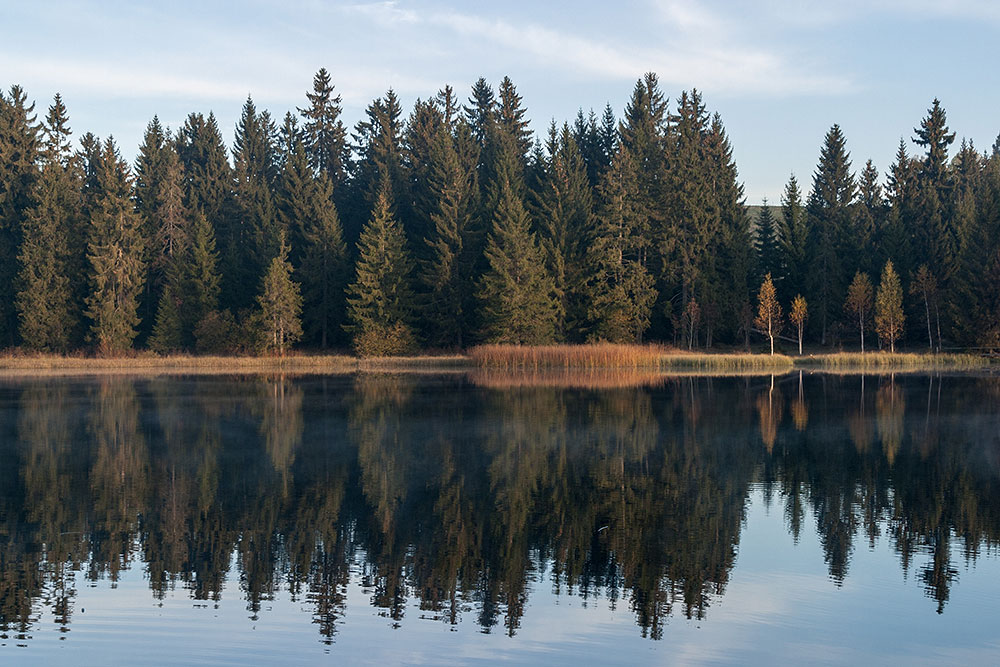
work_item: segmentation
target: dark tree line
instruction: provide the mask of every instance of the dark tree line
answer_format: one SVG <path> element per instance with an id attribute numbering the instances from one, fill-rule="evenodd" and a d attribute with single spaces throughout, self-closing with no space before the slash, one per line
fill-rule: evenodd
<path id="1" fill-rule="evenodd" d="M 66 107 L 57 95 L 42 121 L 20 86 L 0 95 L 0 340 L 4 345 L 56 352 L 89 347 L 108 354 L 143 346 L 160 351 L 281 351 L 298 342 L 309 348 L 352 347 L 365 354 L 401 353 L 423 347 L 458 348 L 477 342 L 522 343 L 659 340 L 690 346 L 749 343 L 757 288 L 769 273 L 786 311 L 798 293 L 810 304 L 806 339 L 836 345 L 859 320 L 843 308 L 854 275 L 876 276 L 892 260 L 903 281 L 911 342 L 926 340 L 929 347 L 1000 345 L 1000 143 L 984 154 L 965 141 L 949 156 L 955 136 L 937 99 L 914 132 L 914 156 L 904 140 L 884 182 L 871 161 L 855 174 L 840 127 L 828 131 L 808 193 L 791 177 L 778 211 L 765 204 L 756 215 L 747 206 L 723 122 L 708 111 L 698 90 L 681 93 L 671 106 L 653 73 L 639 79 L 619 121 L 612 110 L 584 113 L 535 137 L 516 86 L 506 77 L 496 89 L 480 78 L 464 103 L 450 86 L 415 105 L 407 118 L 393 90 L 369 104 L 362 120 L 349 131 L 329 73 L 320 69 L 302 107 L 278 121 L 247 98 L 230 150 L 212 114 L 192 113 L 176 131 L 151 120 L 133 167 L 124 162 L 114 141 L 85 133 L 74 150 Z"/>

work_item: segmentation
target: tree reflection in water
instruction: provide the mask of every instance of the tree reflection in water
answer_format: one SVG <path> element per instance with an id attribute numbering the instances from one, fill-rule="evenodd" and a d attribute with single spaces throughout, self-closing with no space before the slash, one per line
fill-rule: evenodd
<path id="1" fill-rule="evenodd" d="M 547 582 L 556 594 L 628 605 L 644 635 L 659 639 L 671 614 L 701 620 L 726 588 L 735 561 L 748 498 L 757 484 L 781 499 L 788 530 L 797 539 L 810 517 L 816 524 L 830 577 L 839 584 L 848 578 L 856 541 L 888 539 L 906 573 L 912 569 L 942 613 L 959 576 L 953 553 L 972 563 L 1000 537 L 998 434 L 1000 383 L 996 378 L 907 376 L 682 377 L 593 371 L 583 374 L 291 377 L 6 380 L 3 386 L 0 483 L 0 620 L 3 630 L 26 638 L 42 607 L 68 632 L 80 578 L 116 581 L 123 569 L 141 561 L 155 599 L 181 586 L 193 599 L 219 602 L 226 580 L 239 581 L 251 619 L 276 594 L 286 594 L 308 606 L 323 641 L 334 642 L 345 612 L 348 586 L 359 575 L 373 607 L 397 625 L 414 599 L 424 615 L 450 625 L 470 617 L 485 632 L 517 633 L 534 586 Z"/>

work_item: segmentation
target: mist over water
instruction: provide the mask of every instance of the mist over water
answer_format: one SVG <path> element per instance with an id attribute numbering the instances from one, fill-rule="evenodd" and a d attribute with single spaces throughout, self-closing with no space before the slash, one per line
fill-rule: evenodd
<path id="1" fill-rule="evenodd" d="M 0 393 L 0 661 L 77 663 L 146 663 L 492 662 L 505 657 L 527 662 L 765 662 L 772 659 L 844 662 L 905 660 L 997 662 L 1000 648 L 994 622 L 1000 596 L 1000 377 L 968 375 L 686 377 L 593 373 L 94 378 L 4 379 Z"/>

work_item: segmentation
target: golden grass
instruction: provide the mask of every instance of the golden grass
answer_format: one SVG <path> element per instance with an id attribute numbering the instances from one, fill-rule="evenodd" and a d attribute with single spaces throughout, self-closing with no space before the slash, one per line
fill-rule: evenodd
<path id="1" fill-rule="evenodd" d="M 469 349 L 468 355 L 478 367 L 512 369 L 574 368 L 658 368 L 667 348 L 656 345 L 630 345 L 602 343 L 583 345 L 551 345 L 533 346 L 511 345 L 482 345 Z"/>

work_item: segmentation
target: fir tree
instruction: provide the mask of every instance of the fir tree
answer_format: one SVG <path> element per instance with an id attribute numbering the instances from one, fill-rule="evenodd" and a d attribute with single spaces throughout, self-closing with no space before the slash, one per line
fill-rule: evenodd
<path id="1" fill-rule="evenodd" d="M 432 234 L 425 240 L 428 247 L 427 259 L 421 263 L 420 277 L 425 291 L 425 305 L 423 309 L 428 341 L 433 344 L 462 347 L 468 339 L 468 312 L 471 306 L 469 285 L 472 281 L 472 262 L 468 250 L 472 219 L 475 209 L 476 163 L 463 162 L 450 133 L 442 128 L 437 135 L 433 151 L 432 170 L 429 180 L 431 199 L 438 203 L 430 216 L 433 226 Z"/>
<path id="2" fill-rule="evenodd" d="M 895 344 L 903 335 L 905 320 L 902 303 L 902 290 L 899 278 L 890 259 L 886 263 L 877 292 L 875 307 L 875 320 L 876 330 L 883 345 L 888 344 L 891 352 L 895 353 Z"/>
<path id="3" fill-rule="evenodd" d="M 305 300 L 305 317 L 306 329 L 322 348 L 326 348 L 333 342 L 345 321 L 345 307 L 344 294 L 348 276 L 348 264 L 347 251 L 337 210 L 332 200 L 334 194 L 332 181 L 322 172 L 314 183 L 310 193 L 311 211 L 302 224 L 303 258 L 300 272 Z"/>
<path id="4" fill-rule="evenodd" d="M 87 255 L 92 268 L 86 315 L 91 319 L 91 339 L 102 354 L 119 353 L 130 348 L 137 333 L 139 298 L 142 292 L 145 273 L 142 221 L 132 205 L 132 180 L 128 167 L 121 159 L 113 140 L 109 138 L 105 143 L 96 170 L 97 191 L 92 208 L 89 212 L 90 232 Z"/>
<path id="5" fill-rule="evenodd" d="M 845 255 L 849 253 L 851 208 L 855 198 L 856 188 L 843 133 L 838 125 L 834 125 L 826 135 L 814 179 L 807 209 L 809 229 L 809 241 L 811 272 L 811 301 L 816 307 L 821 324 L 821 342 L 825 344 L 830 322 L 836 318 L 835 308 L 844 292 L 846 281 L 844 266 Z"/>
<path id="6" fill-rule="evenodd" d="M 79 250 L 79 186 L 70 148 L 68 120 L 61 98 L 56 95 L 43 127 L 44 144 L 41 156 L 42 170 L 39 178 L 34 184 L 31 201 L 23 226 L 23 237 L 18 259 L 18 292 L 16 300 L 21 338 L 26 347 L 41 350 L 67 350 L 73 342 L 79 318 L 79 308 L 73 297 L 75 293 L 71 280 L 78 275 L 72 253 Z"/>
<path id="7" fill-rule="evenodd" d="M 357 158 L 354 167 L 353 180 L 354 198 L 351 207 L 350 225 L 346 228 L 348 240 L 354 240 L 376 204 L 384 188 L 394 212 L 407 209 L 407 186 L 403 161 L 401 107 L 394 91 L 389 88 L 384 97 L 374 100 L 366 109 L 366 119 L 356 124 L 353 136 Z"/>
<path id="8" fill-rule="evenodd" d="M 795 175 L 791 175 L 787 183 L 782 197 L 781 243 L 781 252 L 785 271 L 780 284 L 785 285 L 788 292 L 806 290 L 809 276 L 808 253 L 808 227 L 800 193 Z"/>
<path id="9" fill-rule="evenodd" d="M 304 131 L 306 150 L 310 165 L 318 174 L 327 174 L 336 197 L 341 197 L 340 189 L 346 184 L 350 155 L 350 151 L 347 141 L 347 131 L 340 119 L 342 97 L 335 94 L 330 75 L 325 68 L 321 68 L 313 78 L 313 92 L 305 94 L 310 106 L 298 110 L 305 119 Z"/>
<path id="10" fill-rule="evenodd" d="M 879 180 L 879 174 L 872 161 L 868 160 L 859 177 L 856 211 L 853 220 L 852 245 L 851 249 L 852 253 L 851 262 L 857 270 L 867 273 L 877 271 L 878 267 L 885 263 L 879 259 L 879 249 L 881 245 L 880 235 L 885 224 L 886 204 Z"/>
<path id="11" fill-rule="evenodd" d="M 554 342 L 559 311 L 554 281 L 546 270 L 544 256 L 530 227 L 530 221 L 516 187 L 516 160 L 505 160 L 500 157 L 501 168 L 498 172 L 498 202 L 485 253 L 489 268 L 480 281 L 480 298 L 483 327 L 482 336 L 489 343 L 542 344 Z"/>
<path id="12" fill-rule="evenodd" d="M 355 350 L 362 356 L 381 356 L 406 353 L 414 348 L 415 341 L 411 325 L 413 314 L 413 296 L 411 284 L 412 267 L 404 235 L 391 211 L 389 189 L 387 183 L 378 195 L 371 219 L 362 232 L 358 244 L 359 253 L 354 282 L 347 287 L 348 324 L 345 328 L 352 336 Z"/>
<path id="13" fill-rule="evenodd" d="M 644 260 L 650 240 L 643 232 L 645 221 L 637 211 L 639 191 L 635 164 L 627 148 L 620 146 L 617 155 L 602 180 L 600 189 L 601 207 L 593 242 L 588 250 L 589 290 L 589 305 L 588 316 L 591 322 L 590 339 L 614 342 L 640 342 L 649 324 L 651 310 L 656 297 L 653 277 L 646 268 Z"/>
<path id="14" fill-rule="evenodd" d="M 780 284 L 782 273 L 780 245 L 781 241 L 778 230 L 778 226 L 765 197 L 757 219 L 755 246 L 761 273 L 777 276 L 777 280 Z"/>
<path id="15" fill-rule="evenodd" d="M 583 340 L 587 315 L 585 261 L 586 251 L 593 241 L 593 202 L 585 165 L 568 125 L 564 125 L 557 139 L 553 128 L 553 138 L 550 144 L 550 158 L 539 191 L 536 195 L 534 209 L 541 242 L 549 272 L 553 277 L 560 304 L 560 319 L 557 329 L 557 337 L 577 341 Z"/>
<path id="16" fill-rule="evenodd" d="M 260 293 L 257 298 L 260 314 L 261 332 L 263 349 L 281 355 L 302 336 L 301 319 L 302 301 L 298 284 L 292 280 L 292 267 L 288 260 L 289 249 L 283 231 L 279 236 L 278 254 L 273 258 L 263 278 Z"/>
<path id="17" fill-rule="evenodd" d="M 278 251 L 280 226 L 276 213 L 273 191 L 278 175 L 275 145 L 277 130 L 268 112 L 258 112 L 252 100 L 248 96 L 237 126 L 233 149 L 235 181 L 235 217 L 228 229 L 222 251 L 224 301 L 232 307 L 248 307 L 253 299 L 252 285 L 258 283 L 266 268 Z"/>
<path id="18" fill-rule="evenodd" d="M 32 204 L 32 194 L 38 175 L 37 160 L 39 148 L 39 128 L 34 115 L 34 103 L 28 104 L 25 92 L 17 85 L 11 87 L 9 97 L 0 92 L 0 341 L 10 346 L 16 342 L 17 326 L 17 312 L 14 306 L 17 292 L 16 281 L 23 225 L 28 211 Z"/>
<path id="19" fill-rule="evenodd" d="M 955 141 L 955 133 L 948 130 L 945 112 L 938 99 L 934 99 L 931 107 L 915 132 L 914 143 L 926 149 L 926 153 L 917 171 L 916 211 L 914 249 L 919 257 L 927 258 L 930 267 L 939 277 L 945 286 L 955 271 L 958 251 L 958 238 L 948 206 L 951 196 L 952 183 L 948 165 L 947 147 Z"/>

